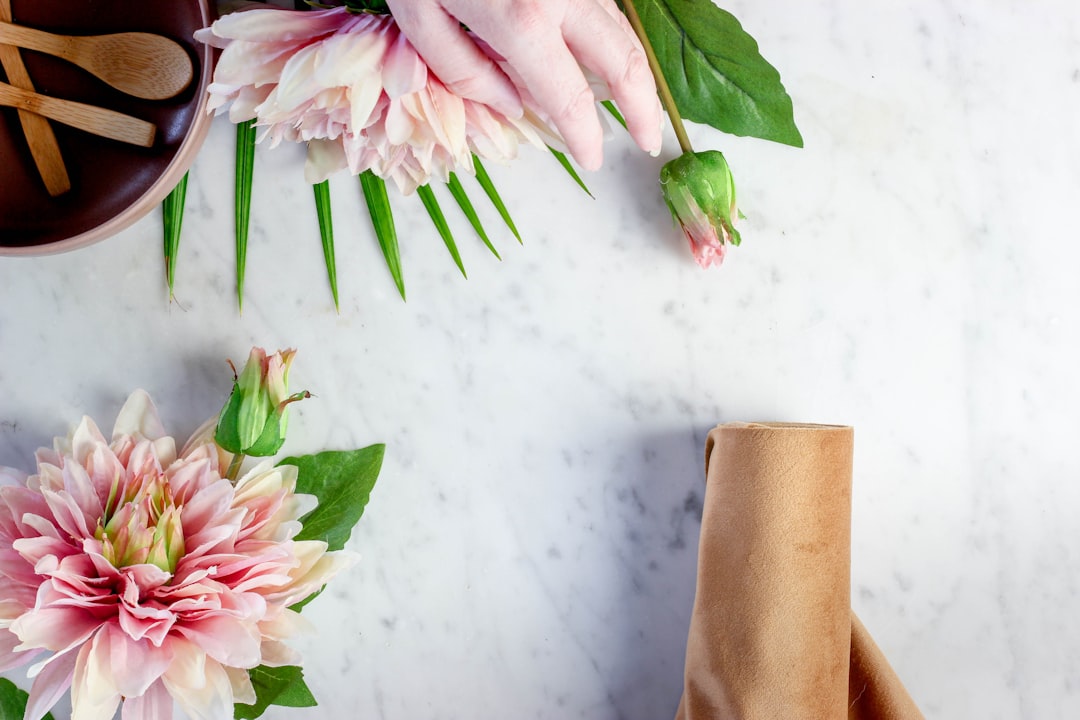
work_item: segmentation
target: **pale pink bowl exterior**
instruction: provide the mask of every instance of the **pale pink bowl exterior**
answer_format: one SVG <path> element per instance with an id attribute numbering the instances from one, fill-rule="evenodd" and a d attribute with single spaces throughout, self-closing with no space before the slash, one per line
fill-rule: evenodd
<path id="1" fill-rule="evenodd" d="M 212 48 L 203 45 L 200 49 L 201 71 L 197 90 L 199 97 L 191 126 L 172 161 L 163 173 L 140 198 L 119 214 L 97 227 L 66 239 L 41 245 L 13 247 L 0 246 L 0 256 L 40 256 L 56 254 L 78 249 L 111 237 L 132 225 L 158 207 L 192 165 L 207 135 L 213 118 L 207 114 L 206 106 L 208 99 L 206 89 L 212 79 L 214 57 Z M 208 0 L 198 0 L 205 26 L 212 21 Z"/>

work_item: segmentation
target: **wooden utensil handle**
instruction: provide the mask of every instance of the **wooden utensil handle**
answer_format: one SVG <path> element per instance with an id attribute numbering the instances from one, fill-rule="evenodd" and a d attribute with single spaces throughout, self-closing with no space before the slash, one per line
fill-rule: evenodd
<path id="1" fill-rule="evenodd" d="M 31 155 L 48 193 L 54 197 L 64 194 L 71 189 L 70 180 L 53 130 L 47 119 L 39 115 L 20 110 L 18 114 Z M 0 63 L 10 83 L 23 90 L 33 91 L 34 87 L 17 49 L 7 45 L 0 45 Z M 9 0 L 0 0 L 0 21 L 8 22 L 12 20 Z"/>
<path id="2" fill-rule="evenodd" d="M 72 42 L 66 37 L 11 23 L 10 21 L 1 21 L 0 26 L 0 41 L 5 43 L 40 52 L 69 60 L 73 57 Z"/>
<path id="3" fill-rule="evenodd" d="M 0 104 L 31 112 L 99 136 L 144 147 L 152 147 L 157 128 L 151 123 L 114 111 L 85 104 L 46 96 L 26 91 L 4 83 L 0 83 Z"/>

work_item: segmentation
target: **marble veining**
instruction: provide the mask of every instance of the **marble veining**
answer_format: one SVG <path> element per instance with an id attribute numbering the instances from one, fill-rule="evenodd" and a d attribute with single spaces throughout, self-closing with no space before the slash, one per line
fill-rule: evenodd
<path id="1" fill-rule="evenodd" d="M 30 469 L 33 451 L 88 413 L 108 425 L 131 388 L 149 389 L 171 431 L 183 436 L 218 409 L 230 383 L 225 357 L 242 358 L 251 344 L 300 348 L 293 382 L 318 396 L 297 409 L 287 451 L 388 443 L 384 473 L 351 546 L 363 560 L 309 608 L 317 633 L 302 643 L 319 711 L 272 711 L 267 718 L 344 717 L 439 720 L 506 717 L 653 720 L 672 716 L 679 697 L 701 515 L 704 436 L 717 421 L 764 419 L 853 424 L 856 428 L 852 598 L 856 608 L 930 719 L 1074 718 L 1080 715 L 1080 552 L 1077 547 L 1080 323 L 1075 210 L 1080 180 L 1080 8 L 1062 0 L 861 3 L 742 0 L 729 4 L 784 75 L 807 146 L 797 150 L 691 128 L 695 143 L 724 150 L 737 176 L 745 241 L 717 272 L 695 267 L 657 194 L 656 173 L 677 151 L 672 136 L 657 160 L 635 152 L 622 134 L 609 141 L 605 168 L 586 178 L 597 199 L 582 194 L 547 155 L 527 151 L 513 167 L 491 169 L 526 239 L 520 247 L 486 206 L 480 209 L 503 259 L 499 263 L 449 211 L 470 279 L 461 278 L 415 198 L 395 197 L 409 302 L 401 302 L 383 265 L 354 178 L 332 180 L 342 304 L 334 313 L 299 147 L 258 151 L 244 314 L 233 301 L 232 126 L 218 120 L 192 173 L 175 303 L 165 295 L 157 214 L 100 245 L 56 258 L 0 259 L 0 464 Z"/>

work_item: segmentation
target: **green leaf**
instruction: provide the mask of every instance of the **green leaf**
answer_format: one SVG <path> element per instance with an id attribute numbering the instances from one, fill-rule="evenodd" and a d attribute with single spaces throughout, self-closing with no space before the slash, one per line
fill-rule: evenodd
<path id="1" fill-rule="evenodd" d="M 565 154 L 550 147 L 548 147 L 549 150 L 575 182 L 591 197 L 594 197 L 574 168 Z"/>
<path id="2" fill-rule="evenodd" d="M 28 693 L 20 689 L 12 682 L 5 678 L 0 678 L 0 720 L 23 720 L 25 709 L 29 698 Z M 47 713 L 42 720 L 53 720 L 51 713 Z"/>
<path id="3" fill-rule="evenodd" d="M 295 612 L 301 612 L 303 608 L 315 599 L 322 593 L 324 588 L 321 588 L 301 601 L 290 606 L 289 609 Z"/>
<path id="4" fill-rule="evenodd" d="M 329 186 L 330 181 L 326 180 L 313 186 L 325 262 L 330 286 L 336 310 L 340 312 L 333 231 L 333 227 Z"/>
<path id="5" fill-rule="evenodd" d="M 609 100 L 601 101 L 601 104 L 614 118 L 624 129 L 627 129 L 627 123 L 615 104 Z"/>
<path id="6" fill-rule="evenodd" d="M 254 157 L 255 151 L 256 132 L 254 121 L 245 121 L 237 124 L 235 189 L 236 283 L 238 307 L 242 313 L 243 294 L 250 215 Z"/>
<path id="7" fill-rule="evenodd" d="M 452 233 L 434 193 L 429 185 L 417 187 L 417 193 L 435 226 L 462 275 L 467 278 L 466 272 Z"/>
<path id="8" fill-rule="evenodd" d="M 479 158 L 474 153 L 473 157 L 474 165 L 477 180 L 496 209 L 508 227 L 520 243 L 523 241 L 516 227 L 494 185 Z"/>
<path id="9" fill-rule="evenodd" d="M 323 540 L 331 551 L 343 548 L 356 524 L 362 515 L 380 471 L 386 445 L 378 444 L 361 449 L 349 451 L 325 451 L 318 454 L 286 458 L 280 462 L 298 467 L 297 492 L 315 495 L 319 502 L 318 507 L 302 519 L 303 527 L 296 540 Z"/>
<path id="10" fill-rule="evenodd" d="M 479 237 L 496 258 L 501 261 L 501 257 L 491 242 L 461 182 L 456 173 L 450 172 L 447 187 Z"/>
<path id="11" fill-rule="evenodd" d="M 169 290 L 170 300 L 173 300 L 176 263 L 181 234 L 186 198 L 186 192 L 188 181 L 188 175 L 186 172 L 179 182 L 169 194 L 162 203 L 164 234 L 164 255 L 166 266 L 166 277 Z"/>
<path id="12" fill-rule="evenodd" d="M 735 135 L 756 137 L 802 148 L 803 140 L 794 122 L 792 102 L 781 81 L 780 74 L 760 54 L 757 43 L 742 27 L 733 15 L 715 6 L 711 0 L 633 0 L 670 87 L 679 111 L 686 119 L 706 124 Z"/>
<path id="13" fill-rule="evenodd" d="M 318 704 L 304 680 L 302 668 L 295 666 L 272 667 L 260 666 L 248 671 L 256 696 L 256 702 L 252 705 L 237 703 L 234 707 L 234 718 L 248 720 L 260 717 L 271 704 L 288 707 L 312 707 Z"/>
<path id="14" fill-rule="evenodd" d="M 399 247 L 391 208 L 384 181 L 369 170 L 359 176 L 362 189 L 377 238 L 390 272 L 403 300 L 406 298 Z"/>
<path id="15" fill-rule="evenodd" d="M 215 443 L 230 453 L 236 454 L 243 451 L 243 442 L 240 436 L 239 427 L 239 417 L 242 398 L 238 383 L 234 381 L 233 387 L 226 403 L 219 415 L 219 420 L 215 430 Z"/>

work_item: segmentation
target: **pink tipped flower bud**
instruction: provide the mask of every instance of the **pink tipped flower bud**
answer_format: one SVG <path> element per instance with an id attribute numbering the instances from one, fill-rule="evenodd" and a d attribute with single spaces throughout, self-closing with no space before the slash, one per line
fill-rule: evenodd
<path id="1" fill-rule="evenodd" d="M 288 395 L 288 371 L 295 354 L 294 350 L 280 351 L 268 356 L 264 350 L 256 347 L 252 349 L 247 363 L 235 381 L 233 390 L 220 415 L 215 435 L 216 444 L 230 453 L 257 456 L 273 456 L 284 443 L 287 421 L 286 407 L 289 403 L 308 397 L 307 391 Z"/>
<path id="2" fill-rule="evenodd" d="M 733 224 L 738 215 L 734 181 L 729 167 L 723 155 L 718 150 L 684 154 L 668 163 L 660 171 L 660 181 L 665 201 L 689 242 L 694 256 L 699 265 L 705 268 L 722 263 L 727 244 L 739 245 L 742 239 Z"/>

